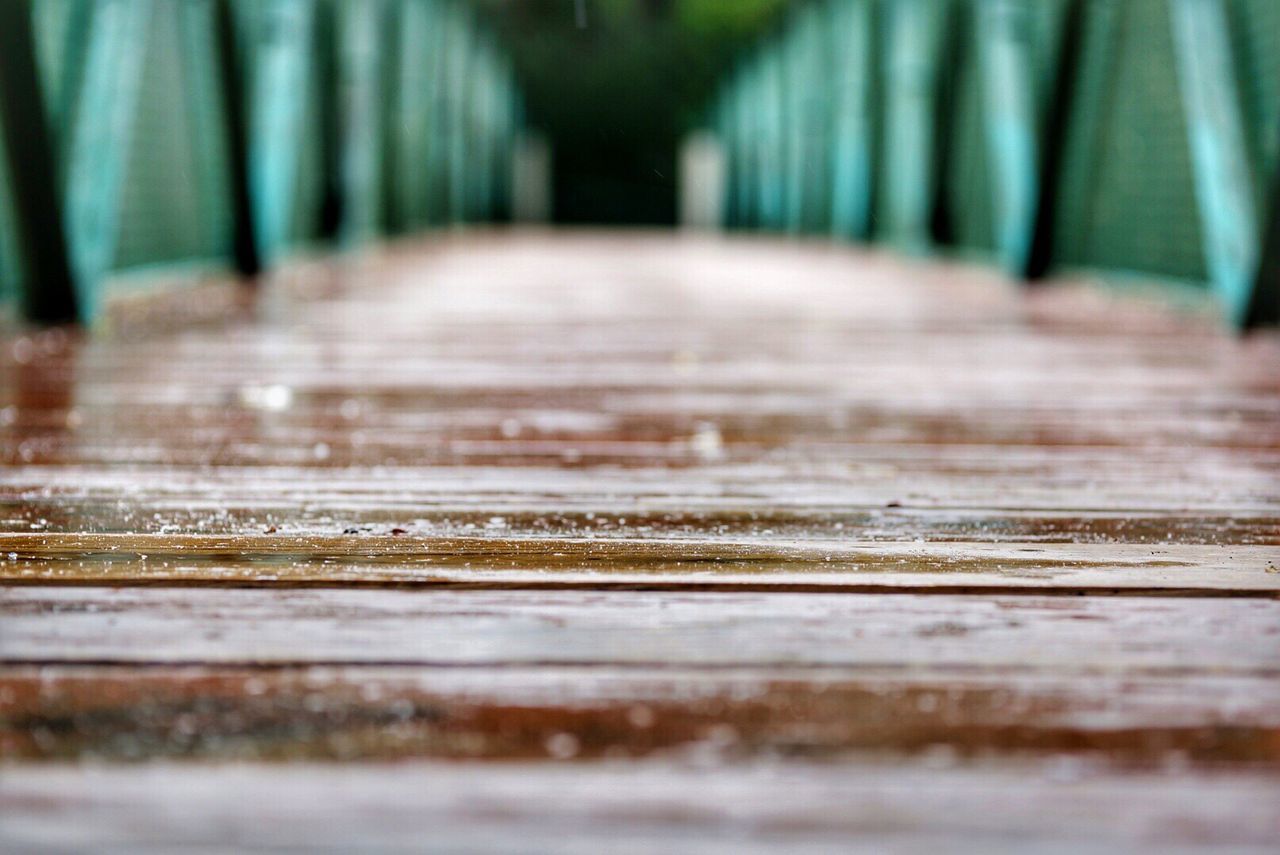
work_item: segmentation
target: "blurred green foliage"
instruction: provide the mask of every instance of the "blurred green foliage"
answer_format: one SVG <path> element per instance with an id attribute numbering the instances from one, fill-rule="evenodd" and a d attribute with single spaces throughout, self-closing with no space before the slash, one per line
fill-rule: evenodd
<path id="1" fill-rule="evenodd" d="M 514 60 L 518 79 L 527 98 L 528 122 L 549 136 L 555 152 L 555 216 L 561 222 L 627 224 L 668 224 L 675 220 L 675 153 L 680 136 L 699 121 L 718 84 L 738 56 L 771 30 L 793 0 L 472 0 L 499 34 Z"/>

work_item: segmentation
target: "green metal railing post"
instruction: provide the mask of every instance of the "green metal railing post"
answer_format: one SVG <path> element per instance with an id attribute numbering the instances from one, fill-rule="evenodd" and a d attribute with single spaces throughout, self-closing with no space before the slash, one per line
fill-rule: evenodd
<path id="1" fill-rule="evenodd" d="M 379 147 L 381 154 L 377 176 L 380 226 L 382 234 L 393 235 L 403 233 L 408 227 L 408 218 L 400 202 L 398 190 L 400 171 L 404 164 L 403 152 L 398 144 L 404 106 L 404 91 L 400 85 L 401 57 L 407 25 L 404 0 L 385 0 L 381 13 L 378 42 L 379 48 Z"/>
<path id="2" fill-rule="evenodd" d="M 60 194 L 55 149 L 37 75 L 32 16 L 33 0 L 3 0 L 0 4 L 0 153 L 6 155 L 21 270 L 21 296 L 23 313 L 31 320 L 50 323 L 78 320 L 81 315 Z"/>
<path id="3" fill-rule="evenodd" d="M 254 224 L 258 232 L 257 242 L 265 264 L 271 264 L 283 253 L 295 215 L 296 187 L 299 165 L 299 142 L 304 134 L 304 94 L 312 68 L 313 24 L 318 3 L 307 0 L 276 0 L 254 7 L 261 17 L 252 22 L 251 43 L 245 47 L 254 53 L 254 74 L 248 88 L 251 107 L 248 159 L 249 182 L 255 213 Z"/>
<path id="4" fill-rule="evenodd" d="M 316 92 L 316 121 L 319 143 L 320 198 L 317 227 L 318 237 L 327 243 L 336 243 L 339 239 L 345 212 L 342 135 L 342 113 L 340 101 L 339 36 L 337 13 L 332 0 L 315 0 L 312 21 L 310 51 L 312 55 L 311 66 Z"/>
<path id="5" fill-rule="evenodd" d="M 444 85 L 448 88 L 449 118 L 449 167 L 448 198 L 449 222 L 456 224 L 465 223 L 468 217 L 467 183 L 471 161 L 470 150 L 470 106 L 467 95 L 469 90 L 468 82 L 473 49 L 472 40 L 464 13 L 458 6 L 450 6 L 451 24 L 447 55 L 449 59 Z"/>
<path id="6" fill-rule="evenodd" d="M 885 163 L 884 229 L 886 237 L 910 251 L 921 251 L 929 245 L 936 189 L 935 146 L 942 142 L 935 138 L 935 100 L 939 81 L 937 16 L 941 5 L 932 0 L 899 0 L 888 8 L 886 74 L 884 94 L 886 101 L 883 148 Z"/>
<path id="7" fill-rule="evenodd" d="M 974 63 L 977 43 L 973 4 L 968 1 L 945 0 L 933 10 L 937 30 L 932 87 L 931 109 L 929 114 L 932 143 L 930 147 L 929 171 L 924 175 L 931 183 L 924 188 L 927 205 L 927 236 L 932 245 L 943 247 L 954 245 L 958 237 L 958 225 L 965 213 L 954 209 L 947 191 L 958 169 L 956 140 L 961 116 L 958 70 Z"/>
<path id="8" fill-rule="evenodd" d="M 985 131 L 989 162 L 993 170 L 992 190 L 996 247 L 999 258 L 1008 272 L 1020 275 L 1027 266 L 1033 240 L 1040 169 L 1031 52 L 1030 10 L 1024 0 L 979 0 L 978 9 L 982 90 L 985 97 Z"/>
<path id="9" fill-rule="evenodd" d="M 754 132 L 756 118 L 752 112 L 756 105 L 749 100 L 748 81 L 741 79 L 747 75 L 740 75 L 739 87 L 729 95 L 727 113 L 728 133 L 733 141 L 731 149 L 732 158 L 736 165 L 733 180 L 734 207 L 733 212 L 733 223 L 745 227 L 756 227 L 760 223 L 757 184 L 759 177 L 757 169 L 760 140 Z"/>
<path id="10" fill-rule="evenodd" d="M 390 193 L 394 200 L 391 226 L 398 232 L 424 225 L 428 220 L 428 203 L 430 190 L 430 164 L 426 149 L 430 143 L 431 101 L 429 68 L 432 61 L 432 6 L 427 3 L 410 0 L 400 4 L 398 33 L 391 36 L 399 40 L 396 48 L 397 59 L 392 149 L 396 179 Z"/>
<path id="11" fill-rule="evenodd" d="M 786 224 L 786 185 L 784 179 L 784 165 L 786 161 L 786 136 L 785 132 L 786 96 L 782 71 L 782 59 L 775 45 L 770 49 L 762 60 L 759 83 L 760 123 L 759 131 L 762 142 L 762 151 L 759 161 L 760 215 L 762 227 L 773 230 L 781 230 Z"/>
<path id="12" fill-rule="evenodd" d="M 249 161 L 250 138 L 246 98 L 248 90 L 244 51 L 239 42 L 231 0 L 213 0 L 211 22 L 217 59 L 218 89 L 221 99 L 224 138 L 226 142 L 226 191 L 229 196 L 232 220 L 232 256 L 237 272 L 245 276 L 256 276 L 263 268 L 263 255 L 259 244 L 250 184 Z"/>
<path id="13" fill-rule="evenodd" d="M 1187 123 L 1204 243 L 1204 252 L 1213 285 L 1231 321 L 1242 326 L 1247 321 L 1260 252 L 1258 237 L 1261 230 L 1254 204 L 1254 188 L 1234 74 L 1229 25 L 1223 0 L 1170 0 L 1180 86 Z"/>
<path id="14" fill-rule="evenodd" d="M 1280 324 L 1280 165 L 1276 165 L 1268 193 L 1269 213 L 1261 241 L 1261 255 L 1256 274 L 1253 279 L 1248 308 L 1242 323 L 1246 329 L 1264 325 Z"/>
<path id="15" fill-rule="evenodd" d="M 344 211 L 341 235 L 345 244 L 355 245 L 380 232 L 381 206 L 380 202 L 382 151 L 382 81 L 379 42 L 383 9 L 381 0 L 344 0 L 338 7 L 340 28 L 340 73 L 343 111 L 341 141 L 342 148 Z"/>
<path id="16" fill-rule="evenodd" d="M 801 183 L 797 207 L 797 226 L 800 231 L 809 233 L 828 232 L 830 228 L 830 175 L 829 171 L 832 121 L 832 104 L 830 78 L 832 46 L 828 37 L 829 23 L 824 7 L 811 5 L 801 10 L 794 39 L 799 50 L 793 61 L 797 64 L 799 90 L 793 93 L 800 111 L 798 144 L 800 153 L 800 162 L 797 177 Z"/>
<path id="17" fill-rule="evenodd" d="M 1055 254 L 1054 237 L 1058 223 L 1069 120 L 1074 111 L 1079 90 L 1076 70 L 1082 59 L 1086 0 L 1065 0 L 1059 40 L 1055 54 L 1056 62 L 1047 97 L 1048 101 L 1039 134 L 1039 173 L 1031 238 L 1021 276 L 1028 281 L 1036 281 L 1047 275 L 1053 263 Z"/>
<path id="18" fill-rule="evenodd" d="M 89 321 L 97 316 L 101 300 L 101 283 L 113 262 L 121 221 L 121 202 L 141 83 L 142 68 L 153 12 L 152 0 L 94 0 L 82 90 L 78 96 L 76 113 L 70 118 L 66 187 L 68 233 L 81 317 Z"/>
<path id="19" fill-rule="evenodd" d="M 87 0 L 79 0 L 66 7 L 64 27 L 60 41 L 60 61 L 57 73 L 52 81 L 46 79 L 44 88 L 46 109 L 51 129 L 65 128 L 72 119 L 83 84 L 84 65 L 83 60 L 87 49 L 94 8 L 94 3 Z M 59 168 L 65 169 L 65 156 L 59 152 Z M 55 147 L 62 141 L 54 139 Z"/>
<path id="20" fill-rule="evenodd" d="M 846 0 L 834 6 L 831 33 L 834 46 L 833 85 L 837 88 L 834 105 L 835 116 L 831 154 L 831 232 L 838 237 L 865 239 L 869 236 L 872 199 L 873 73 L 875 56 L 873 0 Z"/>
<path id="21" fill-rule="evenodd" d="M 427 201 L 430 222 L 437 225 L 448 222 L 448 188 L 450 177 L 450 134 L 451 108 L 447 78 L 450 72 L 450 49 L 451 39 L 449 10 L 442 0 L 429 0 L 432 10 L 432 25 L 428 35 L 427 61 L 431 64 L 428 82 L 430 110 L 427 155 L 429 180 Z"/>
<path id="22" fill-rule="evenodd" d="M 784 121 L 783 129 L 785 159 L 784 164 L 784 221 L 787 232 L 798 233 L 803 227 L 807 163 L 806 159 L 807 147 L 806 143 L 807 123 L 811 93 L 807 91 L 805 45 L 802 30 L 793 27 L 779 47 L 780 65 L 785 108 L 782 114 Z"/>

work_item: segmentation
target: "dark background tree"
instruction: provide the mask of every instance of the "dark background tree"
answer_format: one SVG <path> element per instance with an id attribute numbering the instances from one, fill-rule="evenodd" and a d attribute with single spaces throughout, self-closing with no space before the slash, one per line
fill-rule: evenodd
<path id="1" fill-rule="evenodd" d="M 792 0 L 473 0 L 485 13 L 511 53 L 526 97 L 529 123 L 546 134 L 554 147 L 554 213 L 560 223 L 671 224 L 675 217 L 676 150 L 680 137 L 698 121 L 715 88 L 738 54 L 768 32 Z"/>

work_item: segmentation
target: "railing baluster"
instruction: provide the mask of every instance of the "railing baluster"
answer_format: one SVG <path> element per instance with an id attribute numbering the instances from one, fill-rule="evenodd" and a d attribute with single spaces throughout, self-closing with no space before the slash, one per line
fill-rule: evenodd
<path id="1" fill-rule="evenodd" d="M 144 60 L 153 12 L 153 0 L 95 0 L 82 87 L 68 129 L 67 218 L 73 268 L 79 289 L 80 316 L 89 320 L 97 316 L 102 299 L 101 282 L 112 265 L 120 228 L 121 200 L 133 135 Z"/>
<path id="2" fill-rule="evenodd" d="M 312 48 L 315 4 L 306 0 L 276 0 L 250 9 L 258 14 L 246 21 L 250 42 L 245 49 L 252 52 L 253 74 L 248 86 L 250 108 L 247 164 L 258 244 L 264 263 L 269 264 L 284 253 L 294 221 L 300 145 L 304 131 L 305 96 L 309 75 L 313 73 Z"/>
<path id="3" fill-rule="evenodd" d="M 50 323 L 76 320 L 82 316 L 66 232 L 51 130 L 37 75 L 32 16 L 33 0 L 5 0 L 0 3 L 0 155 L 5 155 L 13 215 L 12 224 L 18 256 L 20 296 L 24 313 L 29 319 Z"/>
<path id="4" fill-rule="evenodd" d="M 1086 0 L 1063 0 L 1058 41 L 1053 53 L 1054 65 L 1045 93 L 1046 103 L 1038 134 L 1039 167 L 1031 238 L 1024 265 L 1019 272 L 1024 279 L 1033 281 L 1044 277 L 1051 269 L 1057 249 L 1054 244 L 1060 210 L 1069 122 L 1081 93 L 1078 83 L 1078 68 L 1083 59 L 1083 47 Z"/>
<path id="5" fill-rule="evenodd" d="M 1280 165 L 1278 165 L 1272 178 L 1268 193 L 1269 212 L 1262 236 L 1260 258 L 1256 274 L 1252 279 L 1247 311 L 1242 320 L 1244 328 L 1280 323 Z"/>
<path id="6" fill-rule="evenodd" d="M 874 46 L 874 12 L 871 0 L 853 0 L 836 5 L 833 26 L 837 48 L 834 52 L 833 80 L 836 87 L 835 116 L 832 144 L 832 233 L 837 236 L 864 239 L 869 237 L 872 199 L 872 137 L 874 130 L 872 113 Z"/>
<path id="7" fill-rule="evenodd" d="M 382 116 L 382 75 L 379 41 L 382 30 L 383 5 L 380 0 L 347 0 L 339 6 L 341 33 L 341 72 L 344 109 L 342 130 L 344 190 L 345 199 L 342 238 L 349 245 L 358 244 L 379 233 L 381 220 Z"/>
<path id="8" fill-rule="evenodd" d="M 1204 246 L 1211 281 L 1232 322 L 1243 325 L 1248 316 L 1260 249 L 1258 242 L 1260 227 L 1254 203 L 1254 185 L 1235 83 L 1226 9 L 1220 0 L 1170 0 L 1180 86 L 1187 123 Z"/>
<path id="9" fill-rule="evenodd" d="M 886 167 L 884 175 L 884 234 L 891 241 L 911 251 L 919 251 L 929 246 L 929 231 L 935 196 L 935 145 L 943 143 L 935 137 L 934 119 L 939 70 L 935 62 L 938 55 L 937 6 L 933 0 L 900 0 L 889 7 L 887 44 L 883 149 Z"/>
<path id="10" fill-rule="evenodd" d="M 996 246 L 998 255 L 1007 270 L 1019 274 L 1026 268 L 1033 237 L 1039 176 L 1039 153 L 1037 143 L 1031 50 L 1030 10 L 1023 0 L 979 0 L 980 65 L 984 105 L 985 131 L 989 162 L 994 173 L 991 188 L 994 205 Z"/>

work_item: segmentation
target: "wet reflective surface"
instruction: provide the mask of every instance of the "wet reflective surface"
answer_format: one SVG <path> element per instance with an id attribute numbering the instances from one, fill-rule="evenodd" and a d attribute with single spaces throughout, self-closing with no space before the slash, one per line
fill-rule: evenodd
<path id="1" fill-rule="evenodd" d="M 301 264 L 256 298 L 228 288 L 126 308 L 95 334 L 11 333 L 0 352 L 0 812 L 28 818 L 0 824 L 0 843 L 16 847 L 68 843 L 66 817 L 91 805 L 85 833 L 119 845 L 315 845 L 326 802 L 338 803 L 354 838 L 403 845 L 414 810 L 385 787 L 388 760 L 408 786 L 453 789 L 480 799 L 421 803 L 457 847 L 512 849 L 511 840 L 627 841 L 719 848 L 764 825 L 799 846 L 963 840 L 976 849 L 1008 832 L 1025 847 L 1270 847 L 1280 833 L 1256 808 L 1280 797 L 1280 338 L 1230 339 L 1208 319 L 1066 286 L 1022 297 L 986 272 L 805 245 L 654 236 L 496 234 L 452 237 L 359 260 Z M 283 789 L 287 815 L 268 816 L 238 795 Z M 959 822 L 984 787 L 1001 794 L 987 822 Z M 479 803 L 507 834 L 480 840 L 465 820 Z M 781 781 L 809 800 L 770 801 Z M 850 793 L 872 806 L 838 820 Z M 546 825 L 521 812 L 536 802 Z"/>

